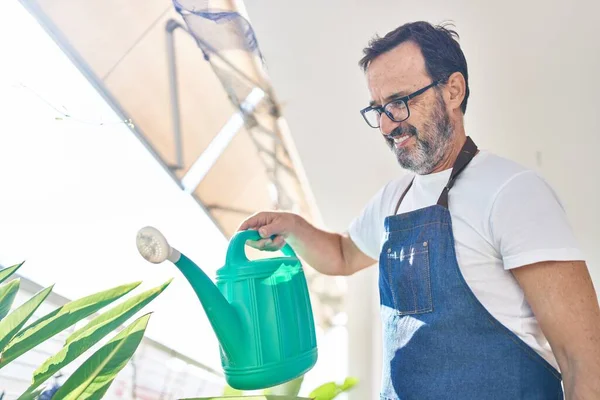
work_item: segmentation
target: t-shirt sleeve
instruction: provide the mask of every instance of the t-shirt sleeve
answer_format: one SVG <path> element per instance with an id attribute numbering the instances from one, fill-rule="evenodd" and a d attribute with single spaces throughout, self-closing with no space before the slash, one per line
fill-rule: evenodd
<path id="1" fill-rule="evenodd" d="M 385 186 L 374 195 L 364 207 L 361 212 L 351 223 L 348 229 L 348 233 L 351 239 L 358 248 L 364 253 L 375 260 L 379 260 L 379 255 L 381 243 L 381 237 L 383 233 L 384 225 L 384 195 L 386 188 Z"/>
<path id="2" fill-rule="evenodd" d="M 495 199 L 490 212 L 490 223 L 491 233 L 496 246 L 499 250 L 503 260 L 505 269 L 510 269 L 538 262 L 551 261 L 560 261 L 583 260 L 583 255 L 579 248 L 575 235 L 560 201 L 556 194 L 548 184 L 537 174 L 533 171 L 525 171 L 512 177 L 500 190 Z"/>

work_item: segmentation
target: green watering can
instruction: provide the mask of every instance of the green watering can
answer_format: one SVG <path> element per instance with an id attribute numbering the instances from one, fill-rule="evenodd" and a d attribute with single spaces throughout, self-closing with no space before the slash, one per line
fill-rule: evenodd
<path id="1" fill-rule="evenodd" d="M 251 390 L 268 388 L 291 380 L 305 373 L 313 367 L 318 359 L 314 321 L 306 280 L 301 263 L 291 247 L 287 243 L 282 249 L 283 257 L 253 260 L 248 260 L 245 251 L 246 240 L 260 240 L 258 232 L 251 230 L 237 232 L 230 240 L 224 266 L 216 271 L 216 284 L 192 261 L 171 246 L 160 232 L 152 227 L 145 227 L 138 232 L 136 240 L 138 250 L 145 259 L 153 263 L 160 263 L 168 259 L 175 264 L 192 286 L 203 307 L 220 343 L 221 361 L 227 383 L 237 390 Z"/>

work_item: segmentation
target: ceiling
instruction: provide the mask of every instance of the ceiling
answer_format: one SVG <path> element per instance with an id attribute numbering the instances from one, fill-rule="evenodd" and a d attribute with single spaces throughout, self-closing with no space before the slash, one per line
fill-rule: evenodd
<path id="1" fill-rule="evenodd" d="M 216 24 L 195 15 L 185 19 L 177 12 L 171 0 L 86 0 L 23 0 L 54 38 L 127 121 L 131 121 L 131 127 L 178 183 L 194 196 L 226 236 L 233 234 L 244 217 L 259 210 L 275 208 L 295 210 L 318 222 L 318 212 L 311 200 L 311 194 L 298 159 L 294 159 L 294 148 L 279 112 L 279 107 L 258 54 L 223 44 L 234 26 L 241 30 L 236 24 Z M 221 130 L 239 110 L 238 105 L 246 100 L 255 87 L 266 93 L 247 120 L 220 146 L 213 144 Z M 217 158 L 203 163 L 211 167 L 197 179 L 189 179 L 188 171 L 210 146 L 216 149 Z M 210 8 L 238 12 L 235 2 L 228 0 L 210 0 Z M 209 0 L 176 0 L 181 4 L 204 11 Z M 208 37 L 200 37 L 189 34 L 205 28 L 214 29 Z M 176 120 L 180 126 L 181 152 L 178 157 Z M 172 37 L 166 34 L 168 24 L 174 28 Z M 173 43 L 173 56 L 168 53 L 168 43 Z M 170 71 L 175 71 L 175 84 L 170 81 Z M 175 110 L 173 98 L 177 99 Z"/>

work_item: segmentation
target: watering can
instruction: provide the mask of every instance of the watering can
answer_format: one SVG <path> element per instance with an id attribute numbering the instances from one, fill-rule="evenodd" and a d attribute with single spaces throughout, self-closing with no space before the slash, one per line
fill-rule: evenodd
<path id="1" fill-rule="evenodd" d="M 245 251 L 246 240 L 260 240 L 258 232 L 251 230 L 237 232 L 230 240 L 224 265 L 216 272 L 216 284 L 192 261 L 170 245 L 162 234 L 154 227 L 145 227 L 138 232 L 136 241 L 139 252 L 148 262 L 159 263 L 168 260 L 175 264 L 191 285 L 202 305 L 219 341 L 221 361 L 227 383 L 237 390 L 251 390 L 268 388 L 291 380 L 305 373 L 313 367 L 318 359 L 314 321 L 306 280 L 301 263 L 292 248 L 287 243 L 281 250 L 284 256 L 249 261 Z"/>

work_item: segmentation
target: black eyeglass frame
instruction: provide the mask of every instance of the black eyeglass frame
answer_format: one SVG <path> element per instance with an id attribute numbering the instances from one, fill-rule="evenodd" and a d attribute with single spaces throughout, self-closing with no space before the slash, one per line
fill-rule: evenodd
<path id="1" fill-rule="evenodd" d="M 381 124 L 379 122 L 378 126 L 374 126 L 370 124 L 365 114 L 369 111 L 374 110 L 378 112 L 381 119 L 381 114 L 385 113 L 387 117 L 391 120 L 395 122 L 401 122 L 407 120 L 410 116 L 410 109 L 408 105 L 408 101 L 415 97 L 416 97 L 427 91 L 427 90 L 440 84 L 444 80 L 439 79 L 424 87 L 408 95 L 398 98 L 391 100 L 387 103 L 382 106 L 369 106 L 359 111 L 366 123 L 372 128 L 376 129 L 380 128 Z M 392 114 L 385 109 L 390 104 L 397 104 L 399 103 L 403 103 L 407 110 L 407 117 L 401 120 L 394 119 Z"/>

